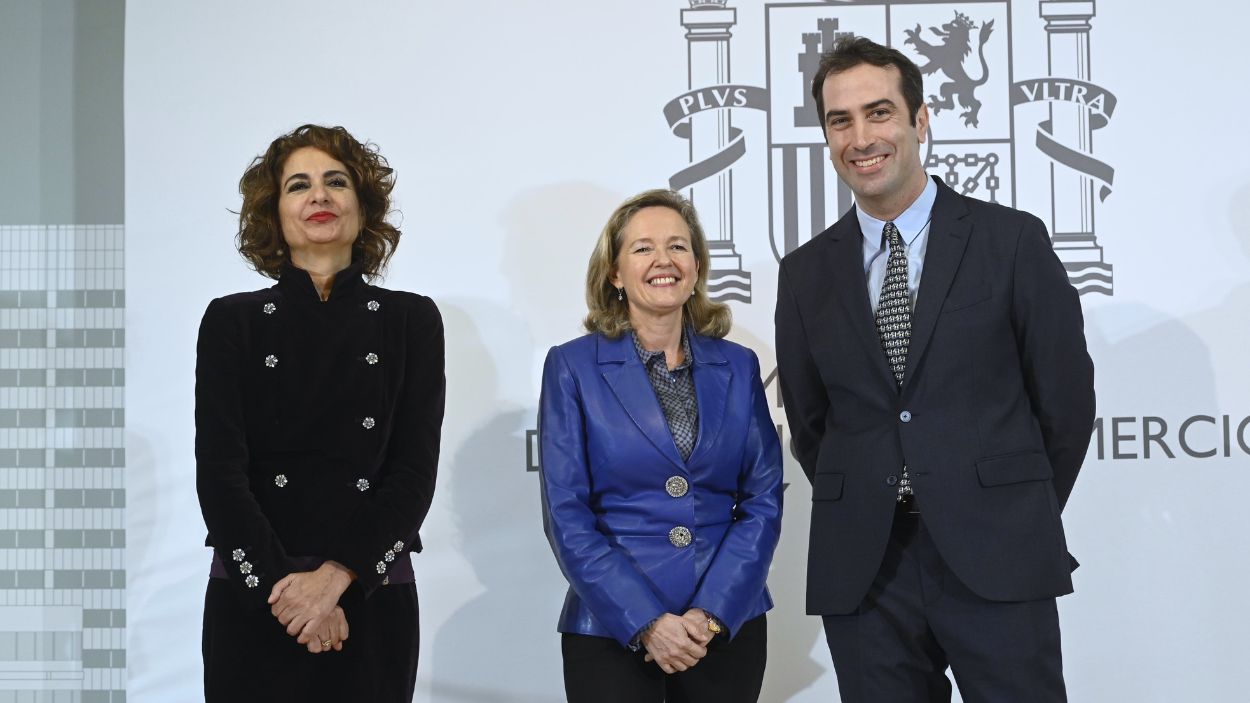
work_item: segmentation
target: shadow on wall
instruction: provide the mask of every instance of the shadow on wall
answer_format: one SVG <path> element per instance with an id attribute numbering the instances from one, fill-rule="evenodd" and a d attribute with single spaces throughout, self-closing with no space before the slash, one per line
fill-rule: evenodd
<path id="1" fill-rule="evenodd" d="M 435 700 L 520 703 L 563 700 L 559 637 L 554 628 L 567 587 L 543 535 L 537 473 L 527 472 L 526 431 L 536 428 L 541 363 L 548 347 L 579 335 L 586 263 L 604 221 L 620 199 L 586 183 L 570 182 L 527 191 L 512 202 L 503 212 L 504 242 L 498 270 L 507 283 L 507 309 L 481 299 L 441 303 L 452 351 L 448 357 L 448 426 L 473 428 L 445 471 L 459 547 L 484 590 L 455 611 L 434 637 L 432 694 Z M 525 398 L 522 406 L 504 398 Z"/>
<path id="2" fill-rule="evenodd" d="M 483 591 L 457 608 L 432 637 L 432 700 L 483 703 L 532 703 L 559 700 L 559 660 L 553 625 L 563 587 L 557 571 L 540 568 L 550 557 L 542 533 L 536 478 L 525 471 L 525 431 L 532 422 L 533 411 L 512 405 L 500 397 L 499 378 L 525 373 L 527 354 L 509 356 L 504 349 L 528 349 L 529 341 L 523 322 L 505 310 L 482 302 L 444 301 L 440 304 L 449 340 L 455 340 L 446 364 L 449 381 L 448 423 L 473 428 L 444 467 L 441 499 L 450 504 L 457 549 L 476 577 Z"/>
<path id="3" fill-rule="evenodd" d="M 612 212 L 626 197 L 584 182 L 568 182 L 549 185 L 523 192 L 506 207 L 501 223 L 507 233 L 500 270 L 509 286 L 508 295 L 513 312 L 522 318 L 529 329 L 535 356 L 531 361 L 539 371 L 547 349 L 585 333 L 579 324 L 586 313 L 584 292 L 588 261 L 599 235 Z M 532 406 L 537 409 L 536 389 Z M 536 374 L 534 389 L 538 387 Z"/>
<path id="4" fill-rule="evenodd" d="M 1070 546 L 1083 565 L 1074 575 L 1076 594 L 1060 600 L 1065 626 L 1065 659 L 1081 664 L 1070 668 L 1069 687 L 1089 700 L 1224 700 L 1241 686 L 1233 673 L 1249 610 L 1235 585 L 1245 581 L 1245 564 L 1227 555 L 1244 553 L 1250 546 L 1239 512 L 1219 509 L 1241 483 L 1246 457 L 1232 436 L 1229 457 L 1223 457 L 1223 431 L 1203 422 L 1188 434 L 1194 450 L 1218 449 L 1209 459 L 1187 456 L 1179 442 L 1180 423 L 1191 416 L 1231 414 L 1234 436 L 1238 421 L 1250 412 L 1242 395 L 1249 381 L 1243 358 L 1250 341 L 1244 320 L 1250 307 L 1250 281 L 1243 281 L 1208 308 L 1180 317 L 1138 303 L 1102 304 L 1087 312 L 1087 337 L 1096 368 L 1101 433 L 1097 432 L 1065 517 Z M 1240 187 L 1230 204 L 1231 229 L 1245 258 L 1250 259 L 1250 187 Z M 1197 273 L 1178 272 L 1164 288 L 1211 285 Z M 1158 421 L 1147 427 L 1145 418 L 1155 416 L 1167 424 L 1159 442 L 1147 441 L 1145 435 L 1162 431 Z M 1112 428 L 1112 417 L 1124 418 L 1118 432 Z M 1149 681 L 1141 680 L 1140 671 L 1154 672 Z"/>
<path id="5" fill-rule="evenodd" d="M 810 520 L 810 484 L 786 445 L 788 429 L 782 433 L 785 489 L 783 503 L 782 531 L 769 575 L 768 586 L 775 603 L 774 609 L 769 612 L 768 664 L 760 700 L 781 702 L 791 700 L 827 673 L 828 659 L 816 659 L 827 655 L 820 618 L 806 614 L 806 573 Z M 736 325 L 730 336 L 739 343 L 752 349 L 763 359 L 773 358 L 772 343 L 754 336 L 745 327 Z M 784 413 L 778 411 L 776 385 L 766 389 L 775 422 L 784 422 Z M 768 374 L 765 366 L 760 372 Z"/>
<path id="6" fill-rule="evenodd" d="M 127 617 L 126 647 L 129 675 L 126 687 L 129 694 L 139 699 L 156 691 L 198 691 L 203 672 L 198 650 L 201 633 L 203 601 L 212 551 L 203 546 L 204 529 L 195 488 L 195 457 L 188 455 L 172 465 L 159 464 L 158 457 L 171 453 L 163 444 L 168 428 L 129 427 L 126 432 L 126 470 L 127 502 L 144 508 L 126 511 Z M 162 653 L 179 652 L 183 655 L 171 658 Z"/>

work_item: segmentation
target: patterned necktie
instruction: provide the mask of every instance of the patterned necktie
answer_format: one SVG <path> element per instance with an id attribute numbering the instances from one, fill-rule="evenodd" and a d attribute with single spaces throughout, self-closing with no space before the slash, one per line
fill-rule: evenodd
<path id="1" fill-rule="evenodd" d="M 899 390 L 903 381 L 911 332 L 911 308 L 908 284 L 908 261 L 899 230 L 893 222 L 887 222 L 882 233 L 889 244 L 889 254 L 886 273 L 880 294 L 876 315 L 876 324 L 882 347 Z M 905 465 L 898 486 L 898 499 L 912 494 L 912 485 Z"/>

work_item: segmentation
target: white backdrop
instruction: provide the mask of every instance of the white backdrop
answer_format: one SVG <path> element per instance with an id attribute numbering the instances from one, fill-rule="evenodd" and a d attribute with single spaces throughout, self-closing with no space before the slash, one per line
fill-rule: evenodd
<path id="1" fill-rule="evenodd" d="M 1074 595 L 1060 599 L 1068 684 L 1073 701 L 1244 701 L 1241 682 L 1250 616 L 1243 480 L 1250 457 L 1248 390 L 1246 317 L 1250 307 L 1250 170 L 1238 120 L 1250 111 L 1239 47 L 1250 9 L 1213 0 L 1098 3 L 1087 48 L 1050 47 L 1037 1 L 883 4 L 810 3 L 798 9 L 737 1 L 727 62 L 688 56 L 680 2 L 379 2 L 351 6 L 327 1 L 178 3 L 129 0 L 126 11 L 126 203 L 129 696 L 138 703 L 193 700 L 200 696 L 200 611 L 209 558 L 194 490 L 192 399 L 195 332 L 203 308 L 213 296 L 267 286 L 232 250 L 238 177 L 273 137 L 303 122 L 339 124 L 379 145 L 399 174 L 396 198 L 405 236 L 385 285 L 431 294 L 446 317 L 448 401 L 438 493 L 422 534 L 427 550 L 415 559 L 423 637 L 417 700 L 550 702 L 562 698 L 556 619 L 565 587 L 542 535 L 536 473 L 528 472 L 527 433 L 534 426 L 542 356 L 548 347 L 579 334 L 584 267 L 594 238 L 614 205 L 692 165 L 691 152 L 665 121 L 663 106 L 690 89 L 723 84 L 774 88 L 767 111 L 746 106 L 731 110 L 746 150 L 732 166 L 732 243 L 748 275 L 724 279 L 751 302 L 734 302 L 734 339 L 756 349 L 766 371 L 773 368 L 772 325 L 776 267 L 769 215 L 784 210 L 780 170 L 769 183 L 769 143 L 781 154 L 804 32 L 818 32 L 820 18 L 839 18 L 846 29 L 902 44 L 903 29 L 950 23 L 958 10 L 979 24 L 993 17 L 980 128 L 964 127 L 953 110 L 934 120 L 934 139 L 1010 138 L 1015 146 L 955 145 L 963 150 L 998 150 L 999 200 L 1010 202 L 1012 166 L 1017 205 L 1060 221 L 1087 214 L 1114 290 L 1082 296 L 1096 368 L 1101 428 L 1065 515 L 1070 546 L 1081 562 Z M 836 684 L 818 620 L 802 614 L 809 489 L 797 467 L 791 464 L 783 537 L 770 580 L 775 597 L 764 701 L 837 701 Z M 1011 83 L 1049 76 L 1083 80 L 1115 95 L 1114 116 L 1093 135 L 1092 156 L 1115 170 L 1112 194 L 1083 205 L 1060 186 L 1076 172 L 1059 163 L 1053 193 L 1049 158 L 1038 149 L 1037 125 L 1055 108 L 1055 139 L 1076 147 L 1072 102 L 1009 104 Z M 696 206 L 711 221 L 717 205 L 696 186 Z M 794 205 L 806 223 L 811 192 L 801 188 Z M 695 159 L 710 155 L 697 122 Z M 980 76 L 974 33 L 970 75 Z M 1090 73 L 1061 72 L 1081 62 Z"/>

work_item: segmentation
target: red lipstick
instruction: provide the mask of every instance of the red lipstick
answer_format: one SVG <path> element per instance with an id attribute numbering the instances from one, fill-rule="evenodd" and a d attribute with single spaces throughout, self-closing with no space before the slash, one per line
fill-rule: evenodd
<path id="1" fill-rule="evenodd" d="M 319 223 L 324 223 L 337 218 L 336 214 L 326 211 L 319 211 L 309 216 L 307 220 Z"/>

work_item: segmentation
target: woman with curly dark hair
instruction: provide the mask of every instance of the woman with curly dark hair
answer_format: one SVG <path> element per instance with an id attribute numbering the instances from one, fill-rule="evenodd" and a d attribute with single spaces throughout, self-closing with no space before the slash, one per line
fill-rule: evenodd
<path id="1" fill-rule="evenodd" d="M 275 140 L 248 168 L 239 183 L 243 199 L 237 243 L 240 253 L 259 273 L 278 280 L 271 288 L 225 296 L 210 302 L 200 327 L 196 373 L 196 439 L 197 487 L 214 559 L 206 595 L 203 632 L 206 701 L 329 699 L 408 702 L 413 696 L 418 656 L 418 605 L 409 553 L 421 551 L 418 530 L 430 506 L 434 486 L 444 402 L 444 349 L 441 316 L 429 297 L 374 287 L 402 233 L 387 221 L 394 174 L 374 145 L 358 142 L 344 128 L 304 125 Z"/>

